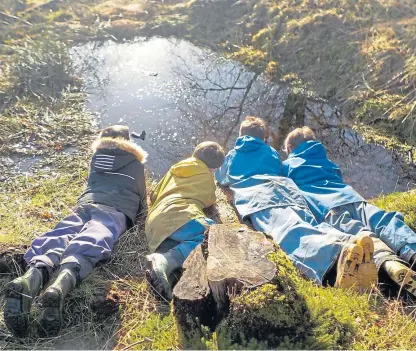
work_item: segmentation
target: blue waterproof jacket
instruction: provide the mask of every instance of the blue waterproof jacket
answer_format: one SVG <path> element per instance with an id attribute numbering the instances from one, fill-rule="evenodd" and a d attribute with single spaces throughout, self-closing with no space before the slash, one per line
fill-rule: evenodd
<path id="1" fill-rule="evenodd" d="M 218 182 L 223 186 L 229 186 L 234 194 L 234 204 L 239 214 L 243 218 L 261 210 L 272 207 L 296 205 L 303 208 L 308 207 L 301 193 L 292 180 L 281 176 L 281 162 L 278 152 L 260 139 L 248 136 L 242 136 L 237 139 L 234 148 L 226 156 L 223 166 L 216 171 L 215 175 Z"/>
<path id="2" fill-rule="evenodd" d="M 301 144 L 289 155 L 287 160 L 283 162 L 283 175 L 292 179 L 300 189 L 314 215 L 319 222 L 323 221 L 328 212 L 333 208 L 347 204 L 358 202 L 365 202 L 365 199 L 360 195 L 350 186 L 344 183 L 339 167 L 328 159 L 324 146 L 320 142 L 314 141 L 308 141 Z"/>

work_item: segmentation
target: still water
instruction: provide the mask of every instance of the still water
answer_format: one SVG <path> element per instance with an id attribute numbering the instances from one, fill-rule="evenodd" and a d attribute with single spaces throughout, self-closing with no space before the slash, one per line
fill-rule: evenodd
<path id="1" fill-rule="evenodd" d="M 119 43 L 112 42 L 98 43 L 89 43 L 72 49 L 71 54 L 80 74 L 84 80 L 85 89 L 89 97 L 88 108 L 99 113 L 99 122 L 102 127 L 114 124 L 125 124 L 138 133 L 146 131 L 146 139 L 135 141 L 149 152 L 148 170 L 156 177 L 167 171 L 170 165 L 188 155 L 199 142 L 207 140 L 217 141 L 224 145 L 231 145 L 235 139 L 240 119 L 249 114 L 255 114 L 269 119 L 281 114 L 284 103 L 284 93 L 278 86 L 269 84 L 260 76 L 248 71 L 239 64 L 182 40 L 159 38 L 139 39 L 133 42 Z"/>

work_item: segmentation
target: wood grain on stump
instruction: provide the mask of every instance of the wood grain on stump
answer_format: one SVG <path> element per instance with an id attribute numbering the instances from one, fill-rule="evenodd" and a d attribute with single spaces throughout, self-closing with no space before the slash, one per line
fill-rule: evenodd
<path id="1" fill-rule="evenodd" d="M 274 245 L 267 239 L 263 233 L 250 230 L 247 226 L 239 224 L 224 224 L 211 226 L 208 237 L 207 280 L 210 287 L 220 315 L 227 312 L 229 301 L 229 296 L 237 294 L 244 288 L 251 289 L 271 282 L 276 273 L 276 266 L 267 257 L 270 253 L 274 252 Z"/>
<path id="2" fill-rule="evenodd" d="M 215 306 L 212 294 L 209 287 L 206 275 L 206 262 L 202 250 L 201 245 L 198 245 L 192 252 L 185 262 L 183 267 L 184 271 L 181 278 L 173 290 L 173 302 L 175 314 L 178 322 L 183 329 L 191 329 L 201 325 L 212 326 L 215 324 Z"/>

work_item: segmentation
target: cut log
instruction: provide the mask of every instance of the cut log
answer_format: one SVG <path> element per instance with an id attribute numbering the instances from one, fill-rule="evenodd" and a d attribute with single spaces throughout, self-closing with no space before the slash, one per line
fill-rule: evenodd
<path id="1" fill-rule="evenodd" d="M 174 312 L 179 326 L 180 335 L 185 343 L 189 340 L 201 340 L 201 325 L 215 326 L 218 337 L 218 347 L 223 348 L 234 348 L 234 342 L 249 349 L 251 340 L 259 340 L 259 348 L 276 347 L 288 338 L 297 341 L 304 340 L 310 328 L 310 315 L 304 299 L 296 290 L 300 279 L 299 274 L 285 253 L 262 233 L 251 230 L 246 226 L 239 224 L 218 224 L 210 227 L 207 238 L 188 258 L 185 263 L 185 272 L 173 291 Z"/>
<path id="2" fill-rule="evenodd" d="M 190 254 L 183 266 L 184 270 L 183 274 L 173 291 L 173 299 L 174 313 L 178 323 L 183 331 L 192 330 L 203 325 L 211 327 L 215 325 L 215 304 L 208 283 L 206 275 L 206 262 L 203 254 L 201 244 Z"/>
<path id="3" fill-rule="evenodd" d="M 263 233 L 250 230 L 247 226 L 239 224 L 230 224 L 226 225 L 217 225 L 211 226 L 208 237 L 207 279 L 217 306 L 220 317 L 228 311 L 230 297 L 240 293 L 243 288 L 251 289 L 271 282 L 276 274 L 276 265 L 271 262 L 267 256 L 275 251 L 273 243 L 268 240 Z"/>

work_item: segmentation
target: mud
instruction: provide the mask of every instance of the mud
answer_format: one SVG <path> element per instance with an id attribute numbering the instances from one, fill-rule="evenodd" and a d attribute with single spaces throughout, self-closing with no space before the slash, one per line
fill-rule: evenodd
<path id="1" fill-rule="evenodd" d="M 25 270 L 26 264 L 23 257 L 27 250 L 27 246 L 25 245 L 12 246 L 8 244 L 0 243 L 0 274 L 4 274 L 19 275 Z"/>

